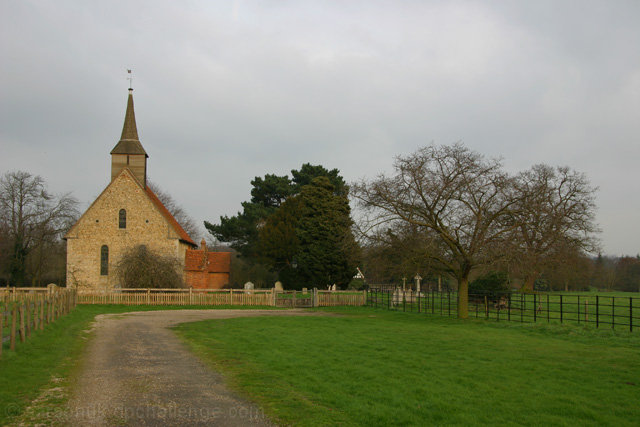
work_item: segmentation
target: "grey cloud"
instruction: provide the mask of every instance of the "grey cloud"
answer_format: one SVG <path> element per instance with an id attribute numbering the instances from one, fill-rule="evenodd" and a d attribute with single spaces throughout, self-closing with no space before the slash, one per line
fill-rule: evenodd
<path id="1" fill-rule="evenodd" d="M 518 170 L 540 162 L 569 165 L 588 174 L 601 189 L 599 219 L 607 252 L 637 254 L 640 231 L 632 219 L 640 217 L 640 185 L 634 165 L 639 157 L 640 39 L 638 2 L 387 2 L 165 2 L 21 2 L 2 4 L 0 54 L 7 65 L 0 69 L 0 171 L 19 168 L 43 175 L 57 191 L 71 190 L 87 203 L 108 183 L 109 151 L 119 138 L 126 99 L 126 68 L 133 68 L 137 119 L 142 142 L 150 156 L 150 174 L 157 183 L 171 192 L 198 221 L 235 213 L 248 196 L 250 179 L 265 173 L 286 173 L 306 161 L 340 169 L 349 181 L 390 169 L 394 157 L 431 142 L 448 143 L 460 140 L 489 156 L 504 156 L 507 169 Z"/>

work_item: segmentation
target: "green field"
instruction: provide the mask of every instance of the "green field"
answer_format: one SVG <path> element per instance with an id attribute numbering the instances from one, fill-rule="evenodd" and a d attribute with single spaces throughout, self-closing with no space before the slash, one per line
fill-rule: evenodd
<path id="1" fill-rule="evenodd" d="M 308 425 L 465 425 L 482 424 L 525 425 L 638 425 L 640 411 L 640 335 L 623 331 L 599 330 L 574 326 L 485 322 L 390 312 L 365 308 L 353 309 L 332 309 L 344 316 L 308 318 L 244 318 L 201 322 L 180 325 L 175 329 L 203 359 L 225 374 L 231 387 L 263 406 L 267 414 L 283 424 Z"/>
<path id="2" fill-rule="evenodd" d="M 346 307 L 318 310 L 339 315 L 328 317 L 245 318 L 210 321 L 181 325 L 175 329 L 203 359 L 225 374 L 231 387 L 262 405 L 269 416 L 284 424 L 309 425 L 343 424 L 348 425 L 498 424 L 543 425 L 637 425 L 640 411 L 640 334 L 619 330 L 587 328 L 575 325 L 529 324 L 457 319 L 413 313 L 398 313 L 378 309 Z M 40 404 L 40 411 L 54 411 L 64 407 L 87 338 L 89 325 L 97 314 L 162 309 L 182 309 L 186 306 L 81 306 L 34 335 L 25 343 L 18 343 L 17 352 L 8 351 L 6 342 L 0 363 L 0 426 L 13 420 L 45 389 L 62 389 Z"/>

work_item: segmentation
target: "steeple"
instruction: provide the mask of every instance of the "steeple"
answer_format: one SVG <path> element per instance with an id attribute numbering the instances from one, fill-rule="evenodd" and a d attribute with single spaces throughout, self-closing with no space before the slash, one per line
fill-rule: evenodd
<path id="1" fill-rule="evenodd" d="M 146 187 L 146 159 L 149 157 L 143 147 L 139 139 L 137 129 L 134 110 L 133 97 L 132 93 L 133 89 L 129 88 L 129 92 L 123 128 L 120 140 L 111 151 L 112 161 L 111 179 L 113 180 L 125 166 L 129 168 L 144 187 Z"/>
<path id="2" fill-rule="evenodd" d="M 127 106 L 125 116 L 125 120 L 121 137 L 121 140 L 134 140 L 139 141 L 138 136 L 134 110 L 133 99 L 132 93 L 133 89 L 129 88 L 129 92 Z"/>

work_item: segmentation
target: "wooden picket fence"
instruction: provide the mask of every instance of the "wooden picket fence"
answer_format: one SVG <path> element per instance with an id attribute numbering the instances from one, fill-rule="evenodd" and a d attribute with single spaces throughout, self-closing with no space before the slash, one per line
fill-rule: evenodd
<path id="1" fill-rule="evenodd" d="M 0 358 L 2 354 L 2 349 L 4 342 L 9 341 L 9 350 L 15 350 L 17 340 L 24 342 L 31 337 L 32 330 L 44 330 L 45 326 L 62 316 L 67 314 L 76 306 L 76 292 L 72 289 L 59 288 L 53 285 L 47 288 L 0 288 Z"/>
<path id="2" fill-rule="evenodd" d="M 361 306 L 366 305 L 367 299 L 367 295 L 366 291 L 339 291 L 317 290 L 317 306 Z"/>
<path id="3" fill-rule="evenodd" d="M 282 297 L 286 297 L 290 291 L 281 291 L 273 289 L 259 290 L 221 289 L 216 290 L 206 289 L 119 289 L 107 291 L 79 291 L 77 295 L 77 304 L 111 304 L 134 305 L 195 305 L 210 306 L 231 305 L 254 306 L 281 306 Z M 317 290 L 317 297 L 313 306 L 361 306 L 366 304 L 366 293 L 349 291 L 333 291 Z M 292 307 L 301 306 L 293 304 Z"/>
<path id="4" fill-rule="evenodd" d="M 268 306 L 273 305 L 273 290 L 239 290 L 229 289 L 219 290 L 197 289 L 119 289 L 105 292 L 95 291 L 83 291 L 78 293 L 78 304 L 110 304 L 133 305 L 196 305 L 209 306 L 232 305 L 259 306 Z"/>

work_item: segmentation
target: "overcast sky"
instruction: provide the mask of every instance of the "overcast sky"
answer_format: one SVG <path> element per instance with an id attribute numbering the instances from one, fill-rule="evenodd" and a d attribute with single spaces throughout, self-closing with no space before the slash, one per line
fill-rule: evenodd
<path id="1" fill-rule="evenodd" d="M 110 151 L 119 139 L 126 106 L 128 68 L 133 69 L 135 110 L 141 143 L 149 154 L 149 178 L 173 195 L 198 223 L 237 213 L 243 200 L 249 200 L 250 180 L 266 173 L 285 174 L 307 162 L 339 169 L 348 182 L 390 171 L 394 157 L 430 143 L 447 144 L 459 141 L 488 156 L 502 156 L 507 170 L 514 172 L 536 164 L 567 165 L 586 174 L 598 191 L 598 216 L 605 253 L 637 255 L 640 245 L 640 1 L 333 1 L 18 1 L 0 0 L 0 172 L 23 170 L 43 176 L 53 192 L 73 192 L 84 210 L 110 181 Z"/>

